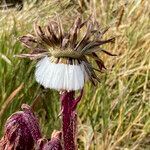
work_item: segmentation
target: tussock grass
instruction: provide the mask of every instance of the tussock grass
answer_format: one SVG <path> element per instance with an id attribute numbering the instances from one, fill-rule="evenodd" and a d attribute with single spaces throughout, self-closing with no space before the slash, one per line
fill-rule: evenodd
<path id="1" fill-rule="evenodd" d="M 116 40 L 114 44 L 106 45 L 104 48 L 119 55 L 116 57 L 108 57 L 103 54 L 99 54 L 105 62 L 107 69 L 104 73 L 101 74 L 101 83 L 98 84 L 98 87 L 94 87 L 88 83 L 85 87 L 85 91 L 84 96 L 78 108 L 78 141 L 80 150 L 121 150 L 125 149 L 140 150 L 146 150 L 150 149 L 150 64 L 150 29 L 149 25 L 150 21 L 150 8 L 148 0 L 138 0 L 140 1 L 130 0 L 125 3 L 121 0 L 117 1 L 113 0 L 104 1 L 104 0 L 99 1 L 93 0 L 90 4 L 87 0 L 71 1 L 64 0 L 60 1 L 45 1 L 44 2 L 34 3 L 25 3 L 23 10 L 17 11 L 14 9 L 4 10 L 0 10 L 0 81 L 0 133 L 2 136 L 2 129 L 7 117 L 15 111 L 19 110 L 22 103 L 29 103 L 37 113 L 42 128 L 42 132 L 49 137 L 52 130 L 60 128 L 59 113 L 59 97 L 57 92 L 43 89 L 34 81 L 34 66 L 35 62 L 30 63 L 30 60 L 22 60 L 12 57 L 16 54 L 27 51 L 18 41 L 18 37 L 32 31 L 33 22 L 39 19 L 41 24 L 45 22 L 57 12 L 63 19 L 63 21 L 71 21 L 74 16 L 79 12 L 83 13 L 83 16 L 87 16 L 92 12 L 94 12 L 102 28 L 110 25 L 110 29 L 104 38 L 112 36 L 116 36 Z"/>

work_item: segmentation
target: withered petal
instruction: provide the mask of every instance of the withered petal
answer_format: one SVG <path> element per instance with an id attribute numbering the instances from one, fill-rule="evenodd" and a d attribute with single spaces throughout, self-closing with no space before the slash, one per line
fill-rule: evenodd
<path id="1" fill-rule="evenodd" d="M 47 51 L 45 47 L 42 43 L 39 43 L 39 41 L 37 41 L 36 37 L 32 36 L 34 35 L 29 34 L 24 36 L 23 36 L 19 38 L 20 42 L 24 43 L 22 44 L 24 45 L 31 50 L 30 52 L 31 54 L 42 53 Z"/>
<path id="2" fill-rule="evenodd" d="M 115 54 L 113 54 L 107 51 L 102 49 L 101 51 L 102 51 L 108 55 L 113 56 L 118 56 Z"/>
<path id="3" fill-rule="evenodd" d="M 36 47 L 37 43 L 36 39 L 35 38 L 35 37 L 30 34 L 20 37 L 19 38 L 20 42 L 22 42 L 26 47 L 30 49 Z"/>
<path id="4" fill-rule="evenodd" d="M 44 57 L 48 55 L 50 53 L 48 52 L 42 52 L 44 53 L 40 53 L 34 54 L 35 53 L 31 54 L 24 54 L 14 55 L 15 57 L 22 58 L 29 58 L 31 60 L 36 60 Z"/>
<path id="5" fill-rule="evenodd" d="M 36 24 L 38 23 L 34 23 L 34 31 L 37 37 L 38 38 L 40 38 L 38 39 L 44 42 L 49 45 L 52 43 L 49 43 L 49 41 L 46 35 L 45 36 L 45 31 L 44 33 L 41 27 Z"/>
<path id="6" fill-rule="evenodd" d="M 70 47 L 73 49 L 75 47 L 77 38 L 78 29 L 80 29 L 81 21 L 81 17 L 77 17 L 76 20 L 75 20 L 73 25 L 72 28 L 71 27 L 69 34 L 70 32 Z"/>
<path id="7" fill-rule="evenodd" d="M 46 26 L 47 34 L 50 36 L 48 37 L 50 41 L 55 45 L 52 46 L 58 46 L 56 45 L 60 44 L 60 40 L 59 29 L 57 22 L 53 21 L 50 21 L 48 25 Z"/>
<path id="8" fill-rule="evenodd" d="M 92 55 L 93 57 L 94 55 L 94 59 L 98 66 L 101 71 L 104 67 L 105 70 L 106 68 L 103 61 L 99 58 L 97 54 L 93 52 Z"/>

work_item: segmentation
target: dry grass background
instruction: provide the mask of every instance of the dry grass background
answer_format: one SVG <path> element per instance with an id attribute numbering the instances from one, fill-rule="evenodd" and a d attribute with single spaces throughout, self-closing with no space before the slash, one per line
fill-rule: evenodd
<path id="1" fill-rule="evenodd" d="M 33 22 L 37 20 L 42 24 L 48 20 L 48 18 L 54 16 L 57 12 L 64 22 L 70 22 L 67 24 L 71 25 L 72 20 L 78 13 L 82 13 L 85 18 L 93 11 L 102 28 L 109 26 L 111 27 L 105 37 L 116 36 L 116 40 L 114 44 L 107 44 L 104 48 L 113 53 L 119 54 L 117 57 L 108 57 L 103 54 L 99 54 L 105 62 L 107 69 L 104 73 L 101 74 L 101 83 L 96 87 L 94 87 L 90 84 L 86 84 L 85 89 L 84 96 L 78 108 L 78 144 L 80 150 L 150 150 L 150 9 L 149 0 L 91 0 L 91 3 L 87 0 L 49 0 L 39 1 L 25 2 L 24 7 L 20 12 L 14 9 L 4 10 L 0 10 L 0 95 L 0 134 L 1 136 L 4 123 L 9 115 L 18 110 L 19 110 L 22 103 L 26 103 L 30 104 L 38 116 L 43 133 L 49 138 L 52 131 L 60 128 L 59 113 L 59 97 L 56 91 L 42 89 L 34 80 L 34 62 L 31 63 L 29 60 L 21 60 L 12 56 L 16 54 L 27 51 L 18 41 L 18 37 L 32 31 Z"/>

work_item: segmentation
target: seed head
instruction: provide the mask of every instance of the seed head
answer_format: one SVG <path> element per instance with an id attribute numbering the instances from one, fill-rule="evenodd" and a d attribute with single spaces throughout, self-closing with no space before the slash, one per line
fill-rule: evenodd
<path id="1" fill-rule="evenodd" d="M 34 28 L 34 35 L 29 34 L 20 38 L 20 41 L 28 48 L 32 51 L 28 54 L 23 54 L 18 57 L 28 57 L 31 59 L 41 59 L 37 64 L 35 74 L 36 80 L 46 88 L 51 88 L 59 90 L 78 90 L 83 88 L 85 81 L 90 80 L 95 86 L 97 81 L 100 81 L 95 71 L 100 71 L 104 68 L 105 69 L 104 63 L 99 57 L 96 53 L 101 51 L 109 55 L 113 56 L 114 55 L 102 49 L 100 46 L 107 43 L 114 42 L 114 37 L 107 40 L 102 40 L 103 35 L 108 29 L 100 31 L 98 23 L 90 17 L 84 22 L 80 16 L 75 19 L 73 24 L 70 29 L 66 30 L 64 29 L 60 19 L 58 18 L 54 21 L 55 20 L 50 20 L 47 25 L 43 28 L 35 23 Z M 95 69 L 90 62 L 88 58 L 92 58 L 97 63 L 98 69 Z M 83 27 L 87 28 L 84 33 Z"/>

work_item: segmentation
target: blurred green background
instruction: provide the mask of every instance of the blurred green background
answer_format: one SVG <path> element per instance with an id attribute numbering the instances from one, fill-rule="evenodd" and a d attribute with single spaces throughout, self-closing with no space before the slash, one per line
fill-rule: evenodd
<path id="1" fill-rule="evenodd" d="M 114 36 L 116 36 L 116 40 L 114 44 L 108 44 L 104 46 L 105 49 L 119 55 L 116 57 L 110 57 L 99 52 L 99 56 L 104 60 L 107 70 L 100 74 L 101 81 L 96 88 L 89 83 L 86 84 L 83 98 L 78 107 L 78 150 L 150 150 L 150 9 L 149 0 L 91 0 L 47 0 L 41 1 L 34 0 L 24 1 L 22 9 L 12 8 L 8 9 L 1 7 L 0 14 L 0 100 L 0 138 L 3 133 L 3 126 L 7 118 L 14 112 L 19 110 L 22 103 L 30 104 L 38 117 L 43 135 L 49 138 L 54 129 L 60 130 L 60 120 L 58 116 L 60 109 L 60 105 L 58 92 L 44 89 L 35 82 L 34 76 L 35 62 L 29 61 L 31 60 L 15 58 L 13 55 L 28 52 L 28 50 L 22 46 L 20 42 L 18 42 L 18 37 L 33 32 L 33 23 L 37 20 L 42 24 L 46 23 L 48 19 L 56 15 L 56 13 L 59 14 L 64 23 L 66 22 L 70 26 L 76 15 L 80 13 L 86 18 L 93 10 L 102 29 L 105 27 L 112 26 L 103 39 Z"/>

